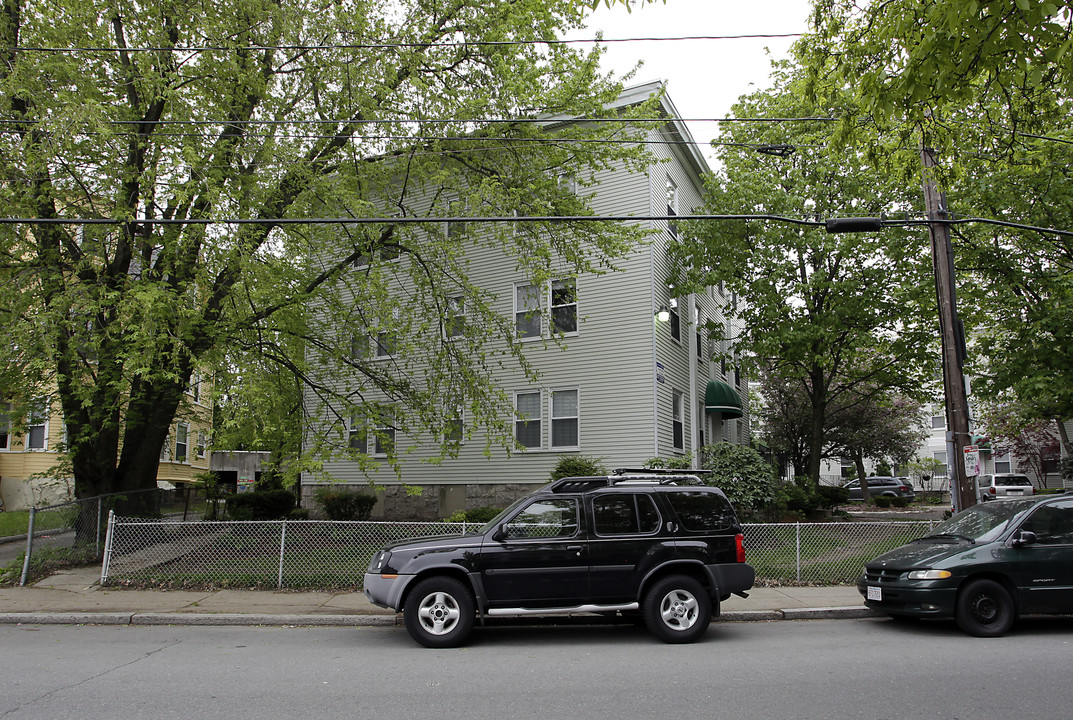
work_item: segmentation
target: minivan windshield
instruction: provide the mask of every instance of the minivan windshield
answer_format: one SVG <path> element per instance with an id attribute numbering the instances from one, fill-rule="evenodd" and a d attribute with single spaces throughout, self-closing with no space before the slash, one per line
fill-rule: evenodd
<path id="1" fill-rule="evenodd" d="M 935 527 L 924 539 L 937 536 L 960 537 L 978 542 L 988 542 L 1002 535 L 1012 520 L 1034 506 L 1037 502 L 1030 500 L 1007 500 L 1003 501 L 978 504 L 953 516 Z"/>

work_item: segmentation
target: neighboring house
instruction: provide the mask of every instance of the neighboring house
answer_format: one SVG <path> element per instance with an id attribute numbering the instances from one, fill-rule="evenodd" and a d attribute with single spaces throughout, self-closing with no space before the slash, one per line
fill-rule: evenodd
<path id="1" fill-rule="evenodd" d="M 74 479 L 56 475 L 55 469 L 63 459 L 61 451 L 66 436 L 59 399 L 55 396 L 36 398 L 25 420 L 25 430 L 20 432 L 15 429 L 23 426 L 14 415 L 14 405 L 11 401 L 0 402 L 0 498 L 5 509 L 10 510 L 61 503 L 74 498 Z M 161 452 L 158 482 L 180 483 L 193 481 L 195 474 L 209 470 L 209 441 L 211 433 L 211 407 L 204 398 L 205 382 L 196 376 L 187 392 L 189 409 L 187 416 L 175 423 Z"/>
<path id="2" fill-rule="evenodd" d="M 609 468 L 638 467 L 651 457 L 683 457 L 714 441 L 748 442 L 750 434 L 745 379 L 724 355 L 733 351 L 723 340 L 738 335 L 723 311 L 737 300 L 716 286 L 701 293 L 672 298 L 664 281 L 669 275 L 667 244 L 677 229 L 665 221 L 645 221 L 660 233 L 617 264 L 621 271 L 600 275 L 564 276 L 536 286 L 518 270 L 513 259 L 474 253 L 470 270 L 475 284 L 496 292 L 503 317 L 515 316 L 518 335 L 526 344 L 526 356 L 542 373 L 538 383 L 530 382 L 520 370 L 502 369 L 495 380 L 514 399 L 516 439 L 524 451 L 496 450 L 486 457 L 483 441 L 464 444 L 457 458 L 432 464 L 434 443 L 396 438 L 402 468 L 398 476 L 386 462 L 367 476 L 356 461 L 327 462 L 324 468 L 336 481 L 366 487 L 371 480 L 383 496 L 373 513 L 378 517 L 440 518 L 460 509 L 489 505 L 503 506 L 549 480 L 551 470 L 563 456 L 580 455 L 601 459 Z M 668 124 L 648 130 L 648 140 L 670 140 L 648 146 L 659 159 L 643 172 L 603 170 L 592 206 L 597 215 L 659 216 L 691 213 L 702 201 L 702 182 L 710 170 L 668 97 L 662 98 Z M 636 103 L 663 89 L 658 82 L 627 89 L 620 101 L 624 105 Z M 565 349 L 546 344 L 553 324 L 565 333 Z M 302 477 L 303 499 L 310 497 L 321 480 L 308 474 Z M 368 453 L 380 459 L 380 439 L 369 438 Z M 725 330 L 710 337 L 702 328 L 709 322 Z M 421 489 L 421 495 L 411 496 L 404 486 Z M 306 414 L 316 415 L 310 398 Z"/>

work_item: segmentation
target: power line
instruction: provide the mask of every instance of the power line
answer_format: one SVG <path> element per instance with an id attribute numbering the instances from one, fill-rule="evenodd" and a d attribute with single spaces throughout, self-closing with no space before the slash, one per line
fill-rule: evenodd
<path id="1" fill-rule="evenodd" d="M 601 38 L 514 40 L 493 41 L 471 40 L 428 42 L 381 42 L 326 44 L 261 45 L 227 45 L 135 47 L 100 46 L 72 47 L 18 46 L 10 48 L 14 51 L 58 53 L 101 52 L 109 53 L 174 52 L 254 51 L 279 50 L 295 52 L 303 52 L 327 50 L 378 50 L 400 48 L 454 48 L 474 46 L 487 47 L 543 45 L 597 44 L 604 43 L 710 41 L 754 39 L 779 39 L 801 37 L 804 33 L 759 33 L 755 34 L 721 35 L 696 35 L 665 37 Z"/>
<path id="2" fill-rule="evenodd" d="M 18 218 L 0 217 L 0 224 L 79 225 L 110 225 L 133 224 L 146 226 L 159 225 L 284 225 L 345 225 L 400 224 L 407 225 L 461 223 L 479 224 L 483 223 L 504 224 L 528 222 L 548 223 L 661 221 L 666 222 L 699 221 L 771 221 L 809 227 L 826 227 L 827 220 L 798 218 L 767 214 L 692 214 L 686 215 L 512 216 L 452 216 L 418 217 L 413 216 L 288 218 L 149 218 L 126 221 L 108 218 Z M 945 225 L 984 224 L 1054 235 L 1073 237 L 1073 231 L 1050 228 L 980 217 L 953 217 L 941 220 L 912 218 L 898 219 L 880 218 L 877 223 L 880 228 L 929 226 L 937 223 Z"/>

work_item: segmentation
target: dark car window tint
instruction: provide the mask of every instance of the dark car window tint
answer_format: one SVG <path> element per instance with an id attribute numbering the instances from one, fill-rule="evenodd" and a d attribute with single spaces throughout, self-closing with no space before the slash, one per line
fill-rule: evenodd
<path id="1" fill-rule="evenodd" d="M 557 498 L 536 501 L 526 507 L 504 526 L 507 537 L 511 539 L 568 537 L 576 534 L 578 528 L 577 501 L 571 498 Z"/>
<path id="2" fill-rule="evenodd" d="M 1047 545 L 1064 545 L 1073 544 L 1073 504 L 1061 504 L 1042 506 L 1028 518 L 1021 529 L 1028 530 L 1036 534 L 1036 544 Z"/>
<path id="3" fill-rule="evenodd" d="M 594 525 L 597 535 L 612 535 L 651 533 L 656 530 L 660 522 L 658 513 L 651 498 L 645 495 L 617 495 L 598 497 L 593 500 Z"/>
<path id="4" fill-rule="evenodd" d="M 722 496 L 713 492 L 673 492 L 666 495 L 685 529 L 691 531 L 708 531 L 725 529 L 734 525 L 735 515 L 728 501 Z"/>

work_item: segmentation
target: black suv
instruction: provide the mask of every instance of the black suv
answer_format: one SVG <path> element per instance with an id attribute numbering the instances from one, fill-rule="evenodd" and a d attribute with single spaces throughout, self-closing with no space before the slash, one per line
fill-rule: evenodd
<path id="1" fill-rule="evenodd" d="M 375 605 L 403 612 L 406 628 L 417 642 L 428 647 L 455 647 L 465 642 L 477 618 L 582 613 L 639 613 L 647 626 L 659 639 L 671 643 L 691 642 L 702 636 L 723 600 L 752 588 L 755 570 L 745 562 L 742 529 L 730 503 L 720 489 L 704 485 L 693 473 L 662 474 L 618 470 L 609 476 L 560 479 L 521 499 L 474 533 L 410 540 L 392 544 L 375 554 L 364 577 L 364 593 Z"/>

